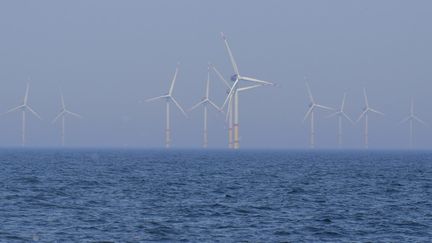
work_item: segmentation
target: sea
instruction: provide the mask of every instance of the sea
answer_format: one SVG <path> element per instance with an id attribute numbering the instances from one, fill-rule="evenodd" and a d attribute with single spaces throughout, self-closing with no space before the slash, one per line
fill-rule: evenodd
<path id="1" fill-rule="evenodd" d="M 0 149 L 0 242 L 432 242 L 432 151 L 338 151 L 278 150 L 165 150 L 115 149 Z"/>

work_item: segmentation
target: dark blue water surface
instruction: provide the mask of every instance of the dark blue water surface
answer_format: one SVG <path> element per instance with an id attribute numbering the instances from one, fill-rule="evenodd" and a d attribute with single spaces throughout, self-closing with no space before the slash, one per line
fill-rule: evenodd
<path id="1" fill-rule="evenodd" d="M 368 242 L 432 242 L 432 152 L 320 152 L 298 151 L 191 151 L 87 150 L 2 150 L 0 154 L 0 242 L 92 242 L 96 241 L 131 242 L 163 241 L 220 242 L 245 241 L 260 242 Z"/>

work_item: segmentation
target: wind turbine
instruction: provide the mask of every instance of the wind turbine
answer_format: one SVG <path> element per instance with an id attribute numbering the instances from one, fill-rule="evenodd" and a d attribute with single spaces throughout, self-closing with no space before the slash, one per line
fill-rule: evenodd
<path id="1" fill-rule="evenodd" d="M 358 123 L 364 116 L 365 123 L 364 138 L 364 143 L 365 149 L 368 149 L 369 147 L 368 129 L 369 123 L 368 119 L 369 117 L 369 113 L 373 113 L 381 115 L 383 115 L 385 114 L 381 112 L 370 107 L 368 102 L 368 98 L 366 93 L 366 89 L 363 89 L 364 98 L 365 102 L 365 106 L 363 109 L 363 111 L 359 118 L 357 120 Z"/>
<path id="2" fill-rule="evenodd" d="M 223 39 L 234 71 L 234 73 L 231 77 L 231 81 L 234 82 L 230 89 L 230 91 L 224 103 L 221 108 L 222 110 L 228 102 L 228 108 L 231 104 L 232 98 L 234 98 L 233 111 L 233 128 L 234 138 L 233 149 L 239 149 L 239 126 L 238 97 L 238 93 L 237 91 L 240 81 L 246 81 L 251 82 L 256 84 L 267 85 L 274 85 L 273 83 L 266 81 L 261 80 L 254 78 L 243 76 L 240 75 L 238 68 L 228 43 L 226 36 L 222 32 L 221 34 Z M 228 111 L 229 114 L 229 108 Z"/>
<path id="3" fill-rule="evenodd" d="M 60 111 L 58 115 L 53 119 L 52 123 L 55 123 L 60 117 L 61 119 L 61 143 L 63 147 L 65 143 L 65 118 L 67 115 L 71 115 L 76 117 L 78 118 L 82 118 L 82 116 L 76 113 L 72 112 L 67 109 L 66 108 L 62 91 L 60 91 L 61 97 L 61 104 L 62 106 Z"/>
<path id="4" fill-rule="evenodd" d="M 414 102 L 412 98 L 411 100 L 410 111 L 410 115 L 402 120 L 400 123 L 405 123 L 409 121 L 410 130 L 409 137 L 409 148 L 412 149 L 413 147 L 413 125 L 414 121 L 416 121 L 426 126 L 427 126 L 426 122 L 425 122 L 419 118 L 414 114 Z"/>
<path id="5" fill-rule="evenodd" d="M 226 121 L 228 124 L 228 144 L 230 149 L 234 149 L 233 136 L 233 121 L 234 123 L 233 116 L 233 111 L 234 107 L 233 105 L 234 103 L 230 100 L 228 103 L 228 107 L 226 117 Z M 210 65 L 222 82 L 226 85 L 227 89 L 227 94 L 229 94 L 231 90 L 232 86 L 229 83 L 218 70 L 214 65 L 210 64 Z M 240 92 L 255 88 L 256 88 L 264 85 L 261 84 L 257 84 L 253 85 L 247 86 L 241 88 L 237 88 L 235 92 L 236 92 L 235 96 L 236 95 Z"/>
<path id="6" fill-rule="evenodd" d="M 304 117 L 303 122 L 309 117 L 310 117 L 310 148 L 315 148 L 315 135 L 314 118 L 314 114 L 316 109 L 329 110 L 333 110 L 332 108 L 325 106 L 319 104 L 315 102 L 315 101 L 310 90 L 309 84 L 306 81 L 306 86 L 310 102 L 307 112 Z"/>
<path id="7" fill-rule="evenodd" d="M 207 148 L 208 144 L 207 122 L 207 113 L 208 105 L 212 106 L 213 107 L 218 111 L 220 111 L 220 109 L 213 101 L 209 99 L 210 85 L 210 65 L 208 68 L 208 72 L 206 84 L 206 88 L 205 95 L 200 102 L 193 106 L 190 110 L 191 111 L 195 109 L 200 106 L 203 106 L 204 111 L 204 115 L 203 124 L 204 125 L 203 132 L 203 148 Z"/>
<path id="8" fill-rule="evenodd" d="M 332 117 L 337 116 L 338 120 L 338 145 L 340 149 L 342 146 L 342 122 L 343 118 L 348 119 L 346 120 L 350 121 L 353 125 L 354 123 L 345 112 L 344 109 L 345 107 L 346 93 L 344 93 L 341 106 L 337 111 L 328 117 L 328 118 Z"/>
<path id="9" fill-rule="evenodd" d="M 168 149 L 171 145 L 171 138 L 170 117 L 170 102 L 174 103 L 176 107 L 180 110 L 185 117 L 187 117 L 186 113 L 180 105 L 172 95 L 175 83 L 179 69 L 179 65 L 178 63 L 171 84 L 169 91 L 166 94 L 156 97 L 145 100 L 148 102 L 157 100 L 161 99 L 165 99 L 166 105 L 166 124 L 165 135 L 166 141 L 165 145 Z"/>
<path id="10" fill-rule="evenodd" d="M 42 120 L 39 114 L 32 109 L 28 104 L 28 98 L 30 85 L 28 82 L 27 84 L 24 98 L 22 104 L 9 110 L 3 114 L 7 114 L 17 110 L 20 110 L 22 114 L 22 145 L 23 147 L 26 143 L 26 138 L 25 134 L 26 130 L 26 113 L 27 109 L 29 111 L 35 116 L 39 119 Z"/>

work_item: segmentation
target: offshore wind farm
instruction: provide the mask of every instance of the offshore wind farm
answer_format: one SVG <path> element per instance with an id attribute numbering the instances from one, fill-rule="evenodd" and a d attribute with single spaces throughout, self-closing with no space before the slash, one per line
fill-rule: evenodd
<path id="1" fill-rule="evenodd" d="M 225 34 L 221 31 L 221 36 L 226 50 L 228 59 L 234 73 L 230 75 L 225 75 L 217 69 L 214 64 L 208 63 L 207 72 L 207 78 L 205 84 L 205 93 L 201 101 L 193 105 L 189 110 L 189 112 L 201 106 L 203 107 L 202 148 L 208 148 L 209 144 L 208 121 L 208 107 L 213 108 L 217 113 L 224 114 L 225 118 L 225 123 L 218 123 L 226 129 L 226 148 L 231 149 L 240 149 L 240 107 L 247 107 L 252 108 L 254 104 L 245 104 L 239 105 L 239 96 L 245 91 L 249 91 L 266 86 L 270 86 L 274 89 L 281 89 L 278 83 L 240 75 L 239 69 Z M 345 110 L 346 93 L 343 93 L 342 105 L 337 109 L 317 103 L 312 93 L 309 83 L 305 80 L 306 92 L 309 103 L 303 122 L 309 119 L 309 148 L 313 150 L 316 146 L 316 111 L 330 113 L 327 118 L 337 117 L 337 146 L 333 147 L 335 149 L 340 149 L 344 148 L 342 141 L 342 121 L 347 120 L 353 125 L 364 120 L 363 141 L 363 149 L 369 149 L 369 116 L 373 114 L 384 116 L 384 113 L 373 108 L 369 104 L 369 99 L 366 92 L 366 88 L 363 88 L 364 108 L 355 123 L 347 114 Z M 178 78 L 181 66 L 178 62 L 167 93 L 144 100 L 147 102 L 151 102 L 160 100 L 165 101 L 165 127 L 164 132 L 165 142 L 164 147 L 169 149 L 172 145 L 172 127 L 176 125 L 172 120 L 171 108 L 172 104 L 184 117 L 188 118 L 188 114 L 173 95 L 175 85 Z M 27 83 L 25 94 L 22 104 L 6 111 L 4 115 L 16 111 L 21 111 L 22 121 L 21 142 L 21 146 L 26 146 L 26 113 L 27 111 L 41 120 L 41 116 L 29 106 L 28 101 L 30 83 Z M 225 96 L 222 103 L 210 99 L 210 78 L 212 70 L 216 76 L 225 86 Z M 66 108 L 62 91 L 60 95 L 61 101 L 61 109 L 52 122 L 61 121 L 61 146 L 65 146 L 65 116 L 70 115 L 79 118 L 83 117 L 75 112 L 70 111 Z M 414 149 L 413 130 L 413 121 L 426 125 L 422 128 L 427 128 L 427 122 L 421 120 L 413 113 L 414 105 L 411 100 L 410 116 L 404 119 L 402 123 L 409 122 L 410 126 L 409 135 L 409 142 L 406 148 Z M 254 101 L 261 100 L 259 96 Z M 350 126 L 349 129 L 355 129 L 354 126 Z M 219 92 L 224 93 L 222 88 Z M 288 113 L 288 110 L 282 112 Z M 195 88 L 189 90 L 195 90 Z"/>
<path id="2" fill-rule="evenodd" d="M 209 28 L 198 28 L 194 20 L 200 13 L 185 17 L 175 24 L 165 20 L 137 31 L 141 23 L 153 21 L 116 20 L 105 15 L 100 22 L 89 15 L 75 23 L 72 15 L 64 13 L 67 18 L 57 23 L 46 18 L 39 19 L 39 29 L 45 32 L 62 23 L 65 28 L 56 28 L 58 41 L 34 34 L 34 41 L 13 42 L 17 39 L 24 40 L 33 33 L 21 21 L 8 21 L 15 18 L 5 13 L 5 22 L 11 23 L 11 29 L 5 28 L 2 65 L 4 71 L 0 75 L 3 85 L 0 94 L 0 114 L 7 112 L 22 95 L 22 90 L 29 81 L 31 86 L 29 106 L 44 118 L 41 122 L 28 109 L 18 118 L 16 112 L 0 116 L 0 147 L 26 146 L 31 147 L 54 147 L 63 145 L 61 137 L 65 138 L 64 147 L 180 148 L 239 149 L 269 148 L 282 149 L 306 149 L 313 147 L 320 149 L 427 149 L 432 146 L 430 140 L 432 131 L 426 126 L 413 126 L 413 143 L 408 141 L 410 129 L 402 130 L 398 123 L 409 109 L 407 100 L 413 97 L 416 102 L 416 110 L 428 125 L 432 120 L 428 107 L 430 71 L 426 66 L 429 57 L 427 32 L 407 27 L 418 23 L 414 20 L 407 20 L 398 25 L 381 21 L 379 10 L 366 12 L 369 20 L 376 19 L 380 25 L 360 24 L 349 18 L 347 24 L 339 21 L 343 14 L 325 17 L 326 22 L 318 21 L 320 15 L 312 14 L 314 18 L 305 20 L 296 13 L 281 7 L 288 12 L 277 11 L 252 31 L 243 31 L 249 24 L 225 20 L 209 20 Z M 55 125 L 49 123 L 58 115 L 58 87 L 66 91 L 67 107 L 86 119 L 67 118 L 63 137 L 60 117 Z M 310 107 L 304 107 L 311 102 L 306 85 L 306 80 L 318 104 L 339 109 L 344 92 L 348 98 L 344 106 L 344 114 L 335 114 L 336 121 L 325 118 L 338 110 L 323 110 L 316 106 L 307 121 L 301 121 Z M 221 111 L 214 112 L 214 106 L 202 107 L 202 112 L 185 110 L 195 105 L 203 95 L 202 84 L 206 82 L 210 62 L 210 99 Z M 356 122 L 365 105 L 363 89 L 367 89 L 371 108 L 384 112 L 385 117 L 369 111 L 352 126 L 346 116 Z M 177 63 L 178 71 L 172 96 L 150 103 L 144 101 L 170 88 Z M 119 35 L 109 26 L 124 26 L 126 33 Z M 396 26 L 411 33 L 405 36 L 395 30 Z M 286 29 L 281 26 L 290 18 L 297 20 L 290 23 Z M 134 11 L 130 16 L 137 19 L 145 18 Z M 351 24 L 371 28 L 343 28 Z M 320 12 L 305 5 L 301 5 L 306 11 Z M 87 35 L 79 35 L 91 28 L 96 31 Z M 209 4 L 230 19 L 220 7 Z M 376 33 L 374 40 L 365 37 L 371 32 Z M 263 28 L 270 22 L 279 28 Z M 179 15 L 172 9 L 168 9 L 173 16 Z M 397 16 L 389 16 L 396 22 L 400 21 Z M 29 15 L 35 14 L 28 9 L 23 11 Z M 187 12 L 181 4 L 173 4 Z M 75 33 L 76 42 L 68 33 Z M 180 111 L 174 101 L 185 111 Z M 15 33 L 14 28 L 24 31 Z M 180 28 L 179 23 L 188 24 Z M 77 27 L 89 25 L 81 30 Z M 393 44 L 384 43 L 391 39 Z M 184 112 L 190 117 L 185 119 Z"/>
<path id="3" fill-rule="evenodd" d="M 0 1 L 0 242 L 432 242 L 431 198 L 432 192 L 432 112 L 430 108 L 432 88 L 432 30 L 432 2 L 388 0 L 376 1 L 197 1 L 152 1 L 61 0 L 57 1 Z"/>

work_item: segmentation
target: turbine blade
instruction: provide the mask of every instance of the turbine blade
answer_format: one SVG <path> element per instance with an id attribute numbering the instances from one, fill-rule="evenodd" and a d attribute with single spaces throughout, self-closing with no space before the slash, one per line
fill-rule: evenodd
<path id="1" fill-rule="evenodd" d="M 232 100 L 233 96 L 228 96 L 229 98 L 227 111 L 225 120 L 226 120 L 227 123 L 229 119 L 229 115 L 231 112 L 231 115 L 233 111 L 231 110 L 232 108 Z M 221 110 L 221 112 L 223 108 L 222 106 Z"/>
<path id="2" fill-rule="evenodd" d="M 175 83 L 177 76 L 179 68 L 179 64 L 177 64 L 173 79 L 172 80 L 171 85 L 169 91 L 169 95 L 171 95 L 172 94 Z"/>
<path id="3" fill-rule="evenodd" d="M 428 124 L 416 116 L 413 116 L 414 120 L 415 120 L 420 123 L 424 125 L 424 126 L 428 126 Z"/>
<path id="4" fill-rule="evenodd" d="M 24 99 L 24 103 L 26 106 L 28 99 L 29 91 L 30 85 L 31 84 L 27 83 L 26 88 Z"/>
<path id="5" fill-rule="evenodd" d="M 345 105 L 346 93 L 344 93 L 341 107 L 341 110 L 343 113 Z"/>
<path id="6" fill-rule="evenodd" d="M 258 83 L 265 85 L 275 85 L 271 82 L 265 81 L 253 78 L 241 76 L 241 77 L 238 78 L 245 81 L 248 81 Z"/>
<path id="7" fill-rule="evenodd" d="M 209 100 L 208 99 L 209 104 L 215 108 L 216 110 L 221 111 L 221 110 L 213 101 Z"/>
<path id="8" fill-rule="evenodd" d="M 322 109 L 329 110 L 335 110 L 333 108 L 321 105 L 317 104 L 315 106 Z"/>
<path id="9" fill-rule="evenodd" d="M 368 109 L 372 112 L 377 113 L 375 114 L 385 115 L 385 114 L 377 110 L 369 108 L 371 109 Z"/>
<path id="10" fill-rule="evenodd" d="M 213 64 L 209 64 L 212 68 L 223 83 L 229 88 L 231 88 L 231 85 L 229 83 L 223 76 L 216 68 Z"/>
<path id="11" fill-rule="evenodd" d="M 398 123 L 401 124 L 405 123 L 411 119 L 413 117 L 409 116 L 405 118 Z"/>
<path id="12" fill-rule="evenodd" d="M 191 111 L 195 109 L 206 102 L 206 100 L 202 100 L 204 101 L 201 101 L 196 104 L 189 109 L 189 111 Z"/>
<path id="13" fill-rule="evenodd" d="M 23 107 L 23 105 L 22 105 L 12 108 L 1 115 L 4 115 L 10 113 L 19 109 Z"/>
<path id="14" fill-rule="evenodd" d="M 159 96 L 147 99 L 146 102 L 148 102 L 160 99 L 168 97 L 168 95 L 161 95 L 163 96 Z"/>
<path id="15" fill-rule="evenodd" d="M 230 90 L 230 91 L 221 108 L 221 109 L 225 109 L 224 108 L 229 99 L 231 99 L 231 98 L 235 91 L 237 87 L 237 85 L 239 81 L 238 78 L 234 83 Z"/>
<path id="16" fill-rule="evenodd" d="M 54 124 L 58 119 L 64 115 L 64 111 L 62 111 L 53 119 L 52 123 Z"/>
<path id="17" fill-rule="evenodd" d="M 411 99 L 411 103 L 410 106 L 411 104 L 410 109 L 410 114 L 413 115 L 414 115 L 414 103 L 413 99 Z"/>
<path id="18" fill-rule="evenodd" d="M 237 89 L 238 92 L 247 90 L 263 86 L 264 85 L 258 84 L 260 85 L 253 85 L 240 88 Z"/>
<path id="19" fill-rule="evenodd" d="M 65 106 L 64 97 L 62 91 L 60 91 L 61 95 L 61 101 L 62 107 L 64 110 Z"/>
<path id="20" fill-rule="evenodd" d="M 364 87 L 363 92 L 365 101 L 366 107 L 369 107 L 368 99 L 366 91 L 366 90 Z"/>
<path id="21" fill-rule="evenodd" d="M 326 117 L 327 119 L 330 118 L 334 117 L 339 114 L 341 113 L 339 112 L 335 112 Z"/>
<path id="22" fill-rule="evenodd" d="M 222 37 L 224 41 L 226 48 L 228 52 L 231 63 L 234 70 L 235 74 L 239 75 L 239 72 L 238 67 L 235 61 L 232 53 L 230 48 L 226 37 L 222 31 L 221 33 Z"/>
<path id="23" fill-rule="evenodd" d="M 76 113 L 66 110 L 66 113 L 81 119 L 84 118 L 82 116 Z"/>
<path id="24" fill-rule="evenodd" d="M 309 97 L 310 102 L 314 104 L 315 102 L 310 89 L 308 82 L 304 83 L 306 84 L 306 86 Z"/>
<path id="25" fill-rule="evenodd" d="M 306 120 L 315 107 L 314 105 L 310 107 L 304 117 L 303 122 Z"/>
<path id="26" fill-rule="evenodd" d="M 210 68 L 208 67 L 207 83 L 206 84 L 206 96 L 207 100 L 209 98 L 210 86 Z"/>
<path id="27" fill-rule="evenodd" d="M 350 123 L 354 125 L 355 123 L 346 113 L 342 112 L 343 117 L 345 117 L 349 122 L 350 120 Z"/>
<path id="28" fill-rule="evenodd" d="M 172 97 L 170 97 L 171 99 L 178 108 L 183 114 L 187 119 L 188 116 L 181 106 L 179 104 L 174 98 L 175 97 L 170 96 Z"/>
<path id="29" fill-rule="evenodd" d="M 359 122 L 368 111 L 368 109 L 364 110 L 366 111 L 363 111 L 359 117 L 356 122 Z"/>
<path id="30" fill-rule="evenodd" d="M 42 120 L 41 116 L 29 106 L 28 105 L 24 106 L 34 115 L 39 119 Z"/>

